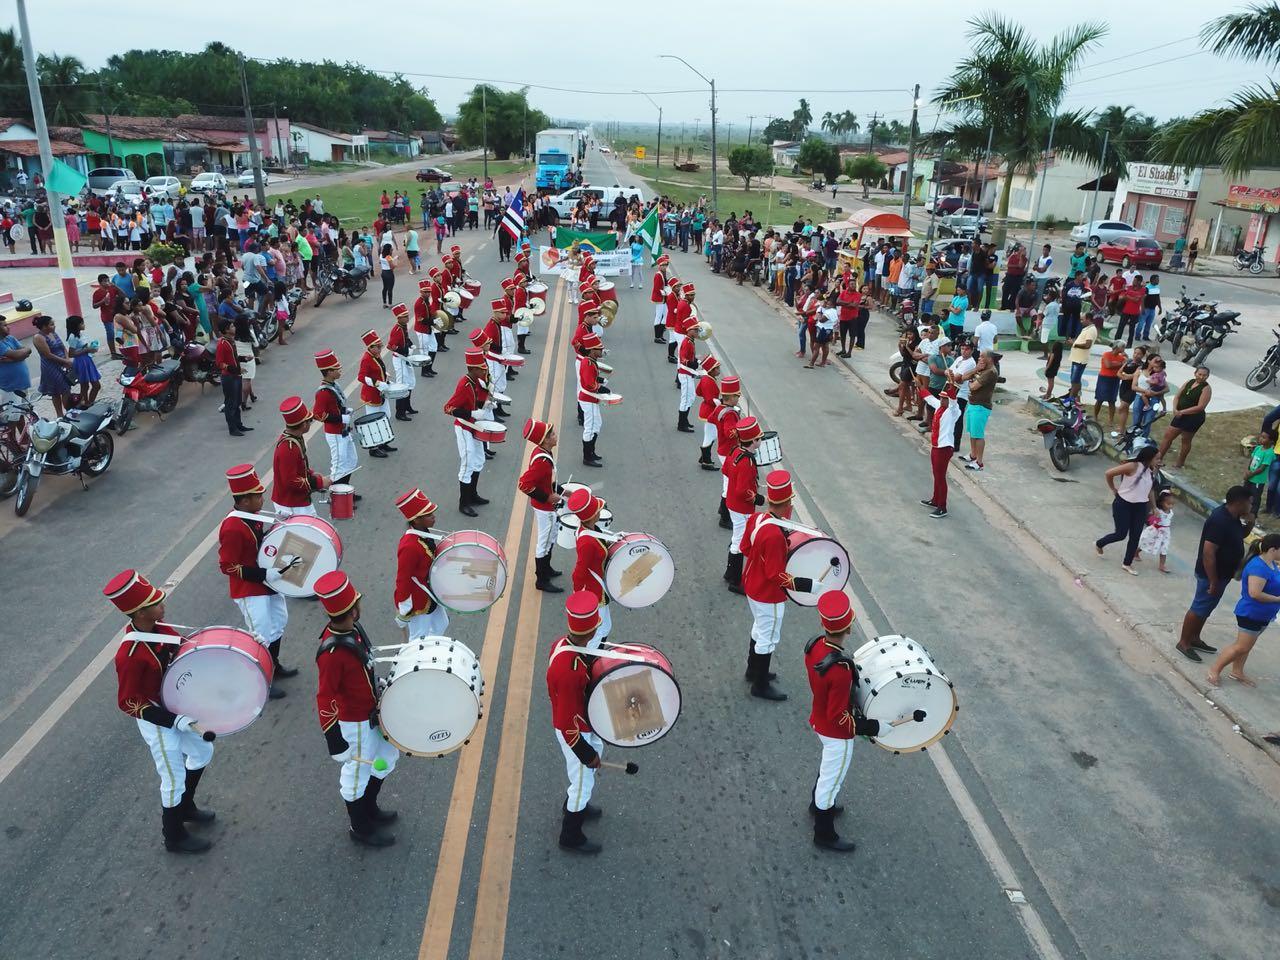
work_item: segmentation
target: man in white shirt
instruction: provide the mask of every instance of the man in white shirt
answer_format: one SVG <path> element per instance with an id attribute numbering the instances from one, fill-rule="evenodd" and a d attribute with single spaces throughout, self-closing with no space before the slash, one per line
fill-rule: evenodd
<path id="1" fill-rule="evenodd" d="M 974 335 L 977 341 L 977 353 L 994 350 L 998 329 L 997 325 L 991 318 L 991 310 L 982 310 L 980 317 L 980 321 L 975 328 Z M 967 392 L 960 395 L 967 397 Z"/>
<path id="2" fill-rule="evenodd" d="M 1044 244 L 1042 254 L 1036 261 L 1033 267 L 1033 274 L 1037 284 L 1037 296 L 1042 298 L 1045 285 L 1049 277 L 1049 271 L 1053 262 L 1050 244 Z"/>
<path id="3" fill-rule="evenodd" d="M 323 202 L 319 194 L 317 194 L 314 199 L 312 205 L 313 212 L 318 215 L 323 216 L 325 212 Z"/>
<path id="4" fill-rule="evenodd" d="M 955 424 L 955 437 L 953 446 L 958 450 L 963 432 L 964 420 L 964 412 L 968 405 L 970 386 L 968 375 L 976 370 L 977 364 L 975 357 L 974 340 L 966 338 L 959 343 L 959 356 L 947 371 L 948 381 L 959 386 L 956 400 L 959 410 Z"/>

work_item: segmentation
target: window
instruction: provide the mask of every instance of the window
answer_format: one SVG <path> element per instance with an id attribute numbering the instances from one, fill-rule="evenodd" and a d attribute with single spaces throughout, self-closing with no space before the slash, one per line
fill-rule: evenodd
<path id="1" fill-rule="evenodd" d="M 1165 213 L 1162 224 L 1161 230 L 1166 234 L 1175 234 L 1180 235 L 1183 231 L 1185 220 L 1185 209 L 1177 207 L 1170 206 L 1165 209 Z"/>
<path id="2" fill-rule="evenodd" d="M 1130 232 L 1133 228 L 1126 223 L 1117 221 L 1107 221 L 1100 224 L 1100 228 L 1116 231 Z"/>
<path id="3" fill-rule="evenodd" d="M 545 153 L 539 155 L 538 160 L 539 163 L 550 165 L 568 165 L 569 159 L 567 155 L 562 153 Z"/>
<path id="4" fill-rule="evenodd" d="M 1164 205 L 1144 203 L 1140 205 L 1140 228 L 1147 233 L 1155 233 L 1160 220 L 1161 214 L 1165 208 Z"/>

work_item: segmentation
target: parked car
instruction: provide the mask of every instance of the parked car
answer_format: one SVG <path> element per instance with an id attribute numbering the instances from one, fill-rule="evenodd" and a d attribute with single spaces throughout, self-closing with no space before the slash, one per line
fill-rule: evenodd
<path id="1" fill-rule="evenodd" d="M 145 183 L 136 179 L 122 179 L 115 182 L 102 192 L 104 196 L 113 197 L 118 195 L 123 196 L 124 200 L 134 205 L 138 205 L 147 199 L 149 189 Z"/>
<path id="2" fill-rule="evenodd" d="M 178 178 L 171 176 L 153 176 L 144 181 L 149 194 L 152 198 L 166 197 L 177 200 L 182 194 L 182 185 Z"/>
<path id="3" fill-rule="evenodd" d="M 253 168 L 242 170 L 237 177 L 237 185 L 240 187 L 253 187 L 255 184 L 255 177 Z M 265 170 L 261 172 L 262 182 L 264 186 L 270 183 L 270 179 L 268 174 Z"/>
<path id="4" fill-rule="evenodd" d="M 1097 247 L 1102 243 L 1107 243 L 1120 238 L 1129 238 L 1142 237 L 1154 239 L 1151 234 L 1118 220 L 1096 220 L 1073 227 L 1070 236 L 1073 242 L 1087 242 L 1088 247 Z"/>
<path id="5" fill-rule="evenodd" d="M 125 180 L 137 180 L 136 176 L 130 169 L 122 167 L 99 167 L 91 170 L 88 175 L 88 186 L 92 192 L 100 195 L 106 193 L 113 188 L 118 181 Z"/>
<path id="6" fill-rule="evenodd" d="M 190 192 L 198 193 L 215 192 L 225 192 L 227 188 L 227 181 L 223 174 L 215 172 L 203 172 L 193 178 L 188 188 Z"/>
<path id="7" fill-rule="evenodd" d="M 926 201 L 924 209 L 926 213 L 942 216 L 954 213 L 969 205 L 965 199 L 958 195 L 945 195 L 930 198 Z"/>
<path id="8" fill-rule="evenodd" d="M 1152 238 L 1140 237 L 1120 237 L 1108 242 L 1104 242 L 1097 248 L 1099 257 L 1103 262 L 1117 263 L 1124 267 L 1135 266 L 1157 269 L 1161 264 L 1163 251 L 1159 243 Z"/>
<path id="9" fill-rule="evenodd" d="M 417 171 L 415 178 L 418 182 L 434 182 L 443 183 L 452 180 L 452 174 L 437 167 L 426 167 Z"/>
<path id="10" fill-rule="evenodd" d="M 584 199 L 589 202 L 592 197 L 599 198 L 602 214 L 613 209 L 619 195 L 629 202 L 634 196 L 643 203 L 645 199 L 645 192 L 637 186 L 622 187 L 616 184 L 609 187 L 582 186 L 576 187 L 550 199 L 550 203 L 560 217 L 565 218 L 569 217 L 579 200 Z"/>
<path id="11" fill-rule="evenodd" d="M 942 217 L 939 226 L 939 235 L 945 237 L 973 238 L 989 230 L 989 221 L 981 215 L 978 206 L 962 208 L 955 212 Z"/>
<path id="12" fill-rule="evenodd" d="M 599 148 L 599 152 L 603 154 L 611 154 L 612 152 L 611 148 L 603 145 Z"/>

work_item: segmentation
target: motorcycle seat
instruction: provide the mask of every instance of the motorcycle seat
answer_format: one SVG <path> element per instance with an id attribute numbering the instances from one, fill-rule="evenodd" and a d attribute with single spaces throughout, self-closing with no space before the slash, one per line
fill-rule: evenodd
<path id="1" fill-rule="evenodd" d="M 166 359 L 147 370 L 144 377 L 145 382 L 152 383 L 165 381 L 170 379 L 179 365 L 178 361 L 171 359 Z"/>
<path id="2" fill-rule="evenodd" d="M 113 405 L 99 401 L 86 410 L 80 411 L 75 426 L 76 433 L 83 437 L 90 436 L 97 432 L 103 422 L 114 415 Z"/>

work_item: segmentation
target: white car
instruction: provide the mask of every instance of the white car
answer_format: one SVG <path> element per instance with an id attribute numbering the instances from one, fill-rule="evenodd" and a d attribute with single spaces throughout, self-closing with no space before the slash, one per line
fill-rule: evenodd
<path id="1" fill-rule="evenodd" d="M 149 194 L 154 198 L 166 197 L 177 200 L 181 195 L 181 184 L 177 177 L 170 176 L 153 176 L 144 181 Z"/>
<path id="2" fill-rule="evenodd" d="M 1151 234 L 1118 220 L 1097 220 L 1078 225 L 1072 229 L 1070 236 L 1073 242 L 1086 242 L 1088 247 L 1095 248 L 1104 243 L 1110 243 L 1118 239 L 1153 239 Z"/>
<path id="3" fill-rule="evenodd" d="M 253 169 L 247 169 L 240 172 L 237 178 L 237 185 L 240 187 L 253 187 L 256 183 Z M 262 182 L 265 187 L 270 181 L 269 177 L 266 171 L 262 171 Z"/>
<path id="4" fill-rule="evenodd" d="M 612 152 L 611 148 L 603 145 L 599 148 L 599 152 L 603 154 L 611 154 Z"/>
<path id="5" fill-rule="evenodd" d="M 227 188 L 227 181 L 223 174 L 216 172 L 203 172 L 194 177 L 189 186 L 189 190 L 196 193 L 217 192 L 225 192 Z"/>
<path id="6" fill-rule="evenodd" d="M 148 189 L 143 181 L 135 179 L 131 180 L 123 179 L 115 182 L 106 190 L 106 196 L 113 198 L 120 195 L 128 202 L 136 205 L 142 203 L 144 199 L 144 190 Z"/>

